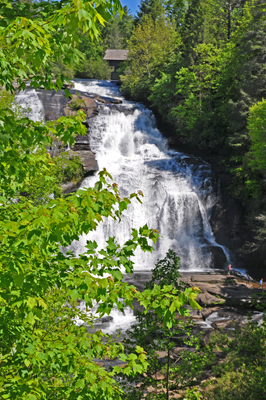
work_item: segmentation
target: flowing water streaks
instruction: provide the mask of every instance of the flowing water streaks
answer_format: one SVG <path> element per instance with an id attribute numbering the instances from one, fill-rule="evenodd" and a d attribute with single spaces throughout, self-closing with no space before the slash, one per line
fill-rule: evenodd
<path id="1" fill-rule="evenodd" d="M 77 253 L 82 252 L 87 239 L 94 239 L 102 248 L 108 236 L 115 236 L 121 244 L 129 236 L 131 229 L 140 227 L 147 223 L 150 227 L 158 229 L 161 235 L 152 255 L 147 255 L 137 251 L 135 258 L 135 269 L 151 269 L 156 261 L 164 256 L 169 247 L 175 250 L 181 258 L 181 269 L 195 271 L 203 271 L 215 267 L 212 249 L 219 246 L 215 241 L 209 221 L 211 210 L 216 201 L 212 186 L 212 174 L 210 166 L 198 158 L 168 149 L 167 141 L 158 130 L 152 112 L 140 104 L 126 101 L 120 94 L 117 86 L 110 81 L 75 81 L 75 89 L 88 93 L 96 93 L 100 95 L 123 99 L 123 104 L 112 106 L 99 104 L 100 112 L 98 116 L 91 120 L 90 129 L 90 145 L 96 156 L 100 169 L 106 168 L 120 188 L 123 197 L 140 190 L 144 193 L 143 206 L 134 201 L 118 225 L 115 221 L 109 220 L 101 224 L 97 231 L 83 237 L 75 246 Z M 82 183 L 82 187 L 92 186 L 98 177 L 88 177 Z"/>

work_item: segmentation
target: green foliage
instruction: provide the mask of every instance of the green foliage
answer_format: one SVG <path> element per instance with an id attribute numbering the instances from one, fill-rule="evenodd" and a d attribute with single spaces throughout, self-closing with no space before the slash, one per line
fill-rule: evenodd
<path id="1" fill-rule="evenodd" d="M 191 388 L 193 389 L 187 389 L 186 395 L 186 399 L 189 400 L 197 400 L 202 398 L 201 393 L 195 388 Z"/>
<path id="2" fill-rule="evenodd" d="M 3 89 L 1 89 L 0 92 L 0 109 L 7 108 L 12 108 L 12 106 L 14 102 L 14 96 L 9 92 Z"/>
<path id="3" fill-rule="evenodd" d="M 145 288 L 152 289 L 156 283 L 162 287 L 166 285 L 171 285 L 178 290 L 188 287 L 189 286 L 181 282 L 177 281 L 181 276 L 179 272 L 180 260 L 179 258 L 173 250 L 168 250 L 165 258 L 157 262 L 155 266 L 152 270 L 152 276 L 150 280 L 145 284 Z"/>
<path id="4" fill-rule="evenodd" d="M 189 288 L 180 294 L 170 286 L 140 292 L 122 281 L 121 267 L 132 274 L 134 252 L 137 248 L 151 252 L 159 234 L 145 225 L 137 230 L 133 229 L 131 238 L 119 245 L 113 236 L 107 240 L 105 248 L 100 249 L 95 241 L 87 241 L 83 254 L 76 255 L 69 249 L 74 240 L 96 229 L 104 218 L 121 219 L 122 212 L 134 201 L 140 201 L 141 192 L 122 198 L 116 185 L 106 170 L 100 172 L 98 181 L 93 188 L 84 188 L 67 197 L 61 197 L 54 193 L 63 173 L 63 179 L 69 179 L 80 165 L 77 159 L 68 159 L 69 154 L 63 154 L 53 161 L 46 152 L 46 146 L 51 146 L 53 139 L 71 147 L 76 135 L 83 135 L 87 132 L 84 125 L 85 113 L 80 109 L 74 116 L 62 117 L 55 121 L 35 122 L 13 110 L 13 100 L 7 92 L 2 92 L 5 99 L 0 108 L 0 286 L 0 398 L 14 400 L 122 400 L 123 394 L 116 375 L 134 376 L 147 370 L 147 362 L 144 350 L 137 345 L 132 353 L 126 353 L 122 344 L 96 329 L 92 333 L 88 333 L 86 326 L 92 328 L 95 320 L 91 310 L 94 305 L 100 317 L 111 312 L 114 306 L 123 311 L 126 306 L 131 306 L 135 298 L 148 309 L 152 307 L 156 315 L 163 316 L 163 327 L 172 326 L 176 311 L 183 309 L 184 303 L 194 301 L 197 291 Z M 20 90 L 26 86 L 25 80 L 30 78 L 32 87 L 61 88 L 66 77 L 60 76 L 53 83 L 51 69 L 54 63 L 61 62 L 65 65 L 71 65 L 81 57 L 75 46 L 79 43 L 77 28 L 94 36 L 99 34 L 98 22 L 102 24 L 121 9 L 119 1 L 79 2 L 10 2 L 6 0 L 0 3 L 0 83 L 9 91 L 15 91 L 15 77 Z M 113 359 L 118 358 L 127 364 L 122 367 L 117 366 L 109 372 L 96 361 L 107 357 Z M 77 308 L 80 299 L 85 300 L 86 310 L 82 311 Z M 75 321 L 77 316 L 84 321 L 84 325 L 78 327 Z"/>
<path id="5" fill-rule="evenodd" d="M 169 59 L 175 50 L 175 45 L 176 35 L 174 29 L 163 13 L 158 19 L 154 22 L 150 16 L 144 16 L 141 21 L 134 30 L 132 35 L 128 43 L 128 47 L 129 51 L 126 63 L 129 67 L 130 73 L 121 77 L 123 91 L 130 94 L 134 99 L 141 100 L 145 100 L 151 92 L 151 85 L 158 76 L 158 72 Z"/>
<path id="6" fill-rule="evenodd" d="M 85 104 L 82 98 L 79 98 L 79 94 L 77 92 L 71 99 L 68 103 L 68 106 L 73 110 L 79 110 L 85 107 Z"/>
<path id="7" fill-rule="evenodd" d="M 212 381 L 212 385 L 204 394 L 204 398 L 209 399 L 227 400 L 261 399 L 265 398 L 265 369 L 266 365 L 265 352 L 265 336 L 266 332 L 265 321 L 260 325 L 254 322 L 249 322 L 248 326 L 240 330 L 228 341 L 224 342 L 227 355 L 214 369 L 218 377 L 216 381 Z"/>
<path id="8" fill-rule="evenodd" d="M 70 79 L 72 79 L 74 76 L 73 67 L 68 65 L 68 66 L 59 61 L 55 63 L 52 63 L 51 68 L 51 72 L 56 76 L 64 75 L 65 76 Z"/>
<path id="9" fill-rule="evenodd" d="M 251 369 L 247 370 L 245 366 L 237 371 L 228 371 L 216 384 L 214 389 L 209 391 L 209 393 L 205 394 L 205 398 L 209 400 L 214 398 L 218 400 L 255 400 L 253 399 L 263 400 L 266 394 L 265 391 L 265 376 L 260 369 L 255 364 L 253 367 L 253 373 Z"/>
<path id="10" fill-rule="evenodd" d="M 158 351 L 166 351 L 166 366 L 163 372 L 166 378 L 164 382 L 166 389 L 166 393 L 150 393 L 147 398 L 156 399 L 168 399 L 170 379 L 174 378 L 171 368 L 171 351 L 176 345 L 177 338 L 180 345 L 186 343 L 188 338 L 191 334 L 191 323 L 176 317 L 175 310 L 178 310 L 182 316 L 189 316 L 189 310 L 184 307 L 184 300 L 189 301 L 193 309 L 201 307 L 195 302 L 195 298 L 199 289 L 195 288 L 190 288 L 182 282 L 178 281 L 180 277 L 178 270 L 180 262 L 174 251 L 169 250 L 164 259 L 158 261 L 152 272 L 151 280 L 145 284 L 145 290 L 139 298 L 140 304 L 147 308 L 143 312 L 137 311 L 136 316 L 137 324 L 127 331 L 128 338 L 124 340 L 127 351 L 131 353 L 136 345 L 142 346 L 147 354 L 148 368 L 144 377 L 130 377 L 124 378 L 124 386 L 127 392 L 126 399 L 141 399 L 146 388 L 151 386 L 155 389 L 162 385 L 162 381 L 156 380 L 156 374 L 162 370 L 162 366 L 158 359 Z M 129 386 L 129 382 L 134 382 L 134 387 Z M 162 298 L 162 293 L 165 293 L 166 297 Z M 145 302 L 141 297 L 145 295 Z M 139 382 L 138 389 L 135 385 Z"/>
<path id="11" fill-rule="evenodd" d="M 60 176 L 61 180 L 63 183 L 71 181 L 76 182 L 80 180 L 83 175 L 83 168 L 82 163 L 78 155 L 71 151 L 66 151 L 68 152 L 62 152 L 56 157 L 51 160 L 55 164 L 57 172 L 57 176 Z"/>
<path id="12" fill-rule="evenodd" d="M 255 104 L 250 108 L 250 114 L 249 114 L 247 127 L 251 138 L 251 145 L 250 150 L 248 154 L 249 159 L 248 162 L 249 166 L 254 170 L 265 170 L 266 166 L 266 100 L 263 99 L 262 101 Z"/>
<path id="13" fill-rule="evenodd" d="M 77 33 L 78 27 L 83 33 L 88 32 L 93 37 L 99 35 L 99 24 L 104 24 L 118 11 L 122 14 L 122 8 L 118 0 L 111 1 L 107 3 L 100 1 L 95 5 L 88 1 L 80 2 L 70 2 L 66 0 L 59 2 L 42 2 L 41 6 L 37 3 L 19 3 L 13 4 L 7 0 L 1 3 L 0 11 L 1 15 L 0 28 L 0 42 L 3 43 L 0 53 L 0 85 L 5 85 L 7 90 L 14 90 L 13 82 L 16 77 L 20 89 L 25 87 L 25 79 L 31 78 L 32 86 L 36 88 L 43 84 L 45 88 L 61 88 L 63 83 L 63 75 L 58 76 L 55 83 L 52 79 L 51 68 L 53 62 L 60 62 L 66 65 L 72 65 L 78 61 L 81 54 L 76 47 L 79 40 Z"/>
<path id="14" fill-rule="evenodd" d="M 158 16 L 160 16 L 164 10 L 164 1 L 160 0 L 141 0 L 139 7 L 139 11 L 137 12 L 137 16 L 135 19 L 135 25 L 137 25 L 144 17 L 149 16 L 154 22 L 157 20 Z"/>
<path id="15" fill-rule="evenodd" d="M 106 26 L 106 27 L 102 29 L 102 39 L 104 48 L 115 49 L 122 49 L 126 48 L 127 40 L 129 40 L 132 33 L 134 23 L 133 22 L 133 17 L 130 13 L 130 11 L 126 5 L 123 9 L 123 15 L 121 19 L 117 13 L 115 16 Z"/>
<path id="16" fill-rule="evenodd" d="M 51 196 L 60 196 L 61 192 L 62 173 L 61 169 L 57 167 L 51 159 L 49 153 L 46 153 L 46 150 L 42 149 L 43 150 L 39 150 L 34 154 L 40 159 L 46 159 L 47 163 L 45 167 L 40 163 L 40 167 L 39 171 L 35 175 L 27 174 L 27 178 L 25 179 L 23 188 L 20 194 L 26 197 L 30 201 L 32 201 L 35 205 L 40 204 L 49 201 Z"/>
<path id="17" fill-rule="evenodd" d="M 63 254 L 60 246 L 68 246 L 81 234 L 96 228 L 97 224 L 106 216 L 120 217 L 120 209 L 125 209 L 130 202 L 129 199 L 118 200 L 119 193 L 115 186 L 106 183 L 105 177 L 107 173 L 103 172 L 94 188 L 83 190 L 65 199 L 56 199 L 39 206 L 27 200 L 20 199 L 19 203 L 6 203 L 1 218 L 1 238 L 2 244 L 0 257 L 1 317 L 0 321 L 1 341 L 1 398 L 25 399 L 31 394 L 41 399 L 48 399 L 52 393 L 59 399 L 84 397 L 89 399 L 111 397 L 120 399 L 120 392 L 112 376 L 122 369 L 118 368 L 110 374 L 93 362 L 92 358 L 101 358 L 107 355 L 112 358 L 121 357 L 129 362 L 123 373 L 140 372 L 145 368 L 145 357 L 123 357 L 123 346 L 108 341 L 104 344 L 101 339 L 105 337 L 100 331 L 89 336 L 85 327 L 77 327 L 74 323 L 74 317 L 78 314 L 75 305 L 77 299 L 85 299 L 89 311 L 93 300 L 99 302 L 98 311 L 99 315 L 109 314 L 115 303 L 120 309 L 131 304 L 134 297 L 139 295 L 135 289 L 121 283 L 122 275 L 118 269 L 122 262 L 128 273 L 132 270 L 133 262 L 129 259 L 133 254 L 134 249 L 140 245 L 145 251 L 152 251 L 146 239 L 156 240 L 157 234 L 146 227 L 133 232 L 133 237 L 122 246 L 117 245 L 114 238 L 110 238 L 105 249 L 97 249 L 96 242 L 87 242 L 86 251 L 83 255 L 77 258 L 70 252 Z M 80 312 L 79 316 L 89 325 L 93 325 L 93 318 L 88 314 Z M 118 202 L 119 208 L 114 212 L 114 207 Z"/>
<path id="18" fill-rule="evenodd" d="M 108 63 L 105 61 L 99 58 L 95 59 L 87 59 L 83 60 L 78 64 L 76 65 L 75 70 L 75 77 L 85 79 L 85 78 L 96 79 L 110 79 L 111 75 L 111 67 L 109 67 Z"/>
<path id="19" fill-rule="evenodd" d="M 177 28 L 184 25 L 185 18 L 188 10 L 192 1 L 193 0 L 168 0 L 166 1 L 165 2 L 165 7 L 167 14 L 169 17 L 171 21 L 175 21 Z"/>

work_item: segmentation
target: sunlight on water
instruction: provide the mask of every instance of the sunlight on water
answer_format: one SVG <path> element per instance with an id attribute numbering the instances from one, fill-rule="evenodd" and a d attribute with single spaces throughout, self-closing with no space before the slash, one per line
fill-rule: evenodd
<path id="1" fill-rule="evenodd" d="M 87 239 L 96 240 L 100 247 L 104 247 L 105 240 L 110 236 L 115 236 L 120 244 L 128 239 L 132 228 L 137 228 L 147 223 L 149 227 L 158 229 L 161 236 L 152 255 L 137 251 L 134 261 L 136 270 L 151 269 L 157 260 L 164 257 L 169 248 L 175 250 L 181 258 L 181 269 L 197 271 L 207 270 L 214 267 L 212 251 L 213 247 L 221 247 L 215 241 L 209 222 L 211 210 L 216 201 L 212 186 L 212 175 L 210 166 L 198 158 L 174 151 L 168 149 L 167 142 L 158 130 L 152 112 L 140 104 L 129 102 L 124 100 L 122 104 L 115 107 L 99 104 L 100 114 L 91 120 L 89 132 L 91 149 L 95 152 L 100 169 L 106 168 L 120 188 L 122 196 L 128 196 L 133 192 L 142 191 L 144 195 L 143 206 L 134 200 L 124 215 L 120 224 L 110 219 L 101 224 L 96 231 L 82 237 L 74 246 L 77 253 L 82 253 Z M 109 81 L 75 81 L 75 89 L 89 93 L 96 93 L 100 95 L 123 99 L 119 92 L 119 87 Z M 97 176 L 87 178 L 83 181 L 81 187 L 89 187 L 96 182 Z"/>

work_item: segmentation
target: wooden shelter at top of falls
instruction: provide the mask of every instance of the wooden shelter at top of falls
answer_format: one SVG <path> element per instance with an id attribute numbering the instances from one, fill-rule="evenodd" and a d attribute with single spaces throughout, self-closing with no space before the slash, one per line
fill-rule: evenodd
<path id="1" fill-rule="evenodd" d="M 128 50 L 122 49 L 123 50 L 111 49 L 107 49 L 103 60 L 108 61 L 108 62 L 110 66 L 114 67 L 114 71 L 111 74 L 111 79 L 114 80 L 119 80 L 119 76 L 117 72 L 117 68 L 119 67 L 120 63 L 126 60 L 128 52 Z"/>

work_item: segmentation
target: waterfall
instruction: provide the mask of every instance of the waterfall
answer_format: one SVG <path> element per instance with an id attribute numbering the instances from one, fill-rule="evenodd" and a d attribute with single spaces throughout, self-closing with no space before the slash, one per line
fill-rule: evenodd
<path id="1" fill-rule="evenodd" d="M 39 98 L 38 93 L 33 89 L 26 89 L 26 90 L 19 92 L 15 97 L 16 103 L 20 106 L 26 111 L 28 118 L 29 118 L 34 121 L 40 121 L 44 119 L 44 108 L 42 102 Z"/>
<path id="2" fill-rule="evenodd" d="M 168 149 L 167 141 L 157 129 L 155 119 L 151 111 L 140 104 L 127 101 L 120 95 L 118 86 L 110 82 L 79 80 L 74 82 L 77 90 L 90 94 L 95 92 L 99 95 L 122 99 L 123 103 L 119 105 L 104 105 L 99 103 L 100 112 L 98 116 L 92 119 L 90 125 L 90 147 L 95 152 L 100 170 L 106 168 L 121 191 L 122 197 L 141 190 L 144 196 L 142 205 L 134 200 L 122 218 L 121 223 L 109 219 L 100 224 L 96 231 L 84 236 L 72 245 L 77 253 L 82 253 L 87 240 L 95 240 L 101 249 L 109 236 L 115 236 L 120 245 L 130 237 L 131 229 L 140 227 L 147 223 L 149 227 L 157 229 L 161 236 L 155 246 L 155 250 L 152 255 L 137 251 L 134 258 L 135 270 L 150 270 L 159 258 L 163 258 L 169 248 L 174 249 L 181 259 L 181 270 L 205 271 L 214 267 L 214 259 L 213 250 L 219 248 L 222 252 L 225 261 L 226 249 L 216 243 L 209 221 L 211 210 L 217 200 L 213 192 L 212 183 L 212 174 L 210 165 L 198 158 Z M 85 178 L 80 188 L 92 186 L 97 181 L 97 176 Z"/>
<path id="3" fill-rule="evenodd" d="M 222 264 L 229 261 L 228 250 L 216 243 L 209 221 L 212 209 L 217 200 L 212 187 L 212 174 L 210 165 L 199 158 L 169 149 L 166 140 L 158 130 L 153 113 L 141 104 L 126 101 L 119 92 L 119 87 L 108 81 L 79 80 L 74 82 L 76 90 L 121 99 L 123 104 L 104 105 L 98 102 L 99 112 L 98 116 L 91 119 L 89 131 L 91 149 L 95 152 L 100 170 L 106 168 L 119 188 L 123 197 L 140 190 L 144 193 L 143 205 L 134 200 L 124 214 L 120 223 L 109 218 L 100 224 L 97 230 L 83 236 L 72 244 L 72 249 L 78 254 L 82 253 L 87 240 L 96 240 L 100 249 L 105 246 L 105 241 L 113 235 L 121 245 L 130 237 L 131 229 L 145 225 L 158 230 L 161 236 L 156 244 L 153 254 L 137 251 L 134 258 L 135 270 L 143 271 L 152 269 L 158 259 L 163 258 L 169 248 L 175 250 L 181 260 L 181 271 L 208 271 L 216 267 L 217 255 L 222 259 Z M 44 118 L 49 120 L 58 118 L 67 100 L 55 92 L 28 89 L 16 95 L 16 100 L 22 107 L 31 109 L 28 115 L 32 120 L 40 120 Z M 114 334 L 121 329 L 125 330 L 136 321 L 132 310 L 127 308 L 124 314 L 114 308 L 111 313 L 111 322 L 98 321 L 104 333 Z M 80 188 L 93 186 L 97 179 L 97 174 L 83 179 Z M 79 325 L 85 323 L 77 318 L 75 323 Z M 80 309 L 85 308 L 85 302 L 80 302 Z"/>
<path id="4" fill-rule="evenodd" d="M 225 266 L 229 261 L 228 250 L 216 243 L 209 221 L 213 205 L 218 201 L 212 187 L 212 173 L 210 165 L 199 158 L 169 149 L 167 142 L 157 128 L 153 113 L 141 104 L 127 101 L 122 97 L 116 84 L 108 81 L 84 80 L 75 80 L 75 89 L 85 93 L 122 99 L 122 104 L 103 104 L 98 102 L 99 115 L 90 119 L 89 135 L 91 150 L 96 153 L 96 157 L 100 169 L 106 168 L 119 188 L 123 197 L 142 190 L 144 197 L 141 205 L 135 199 L 124 214 L 120 223 L 109 219 L 101 223 L 97 230 L 81 237 L 78 242 L 73 243 L 72 247 L 78 255 L 82 253 L 87 240 L 96 240 L 100 248 L 105 246 L 105 242 L 109 236 L 115 236 L 120 245 L 130 237 L 131 229 L 140 227 L 146 224 L 160 232 L 160 237 L 152 254 L 136 251 L 134 260 L 136 270 L 151 270 L 158 259 L 163 258 L 169 248 L 174 249 L 182 261 L 180 270 L 201 271 L 211 270 L 217 266 Z M 16 101 L 24 108 L 30 107 L 29 118 L 35 120 L 59 118 L 61 112 L 67 101 L 62 94 L 52 91 L 36 90 L 29 88 L 16 96 Z M 97 179 L 97 174 L 83 180 L 81 187 L 93 186 Z"/>

